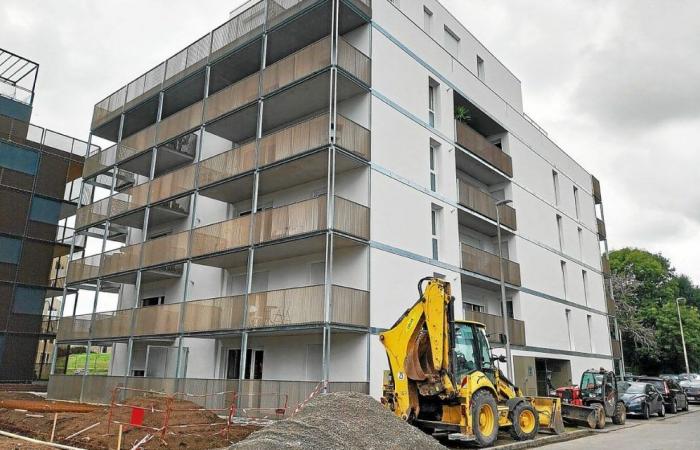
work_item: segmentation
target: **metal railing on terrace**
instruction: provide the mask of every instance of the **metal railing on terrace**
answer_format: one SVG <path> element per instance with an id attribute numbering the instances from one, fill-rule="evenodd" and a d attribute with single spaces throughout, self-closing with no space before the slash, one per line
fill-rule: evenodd
<path id="1" fill-rule="evenodd" d="M 487 162 L 511 178 L 513 173 L 512 161 L 511 156 L 506 153 L 500 148 L 490 142 L 478 132 L 465 123 L 455 119 L 456 135 L 456 141 L 461 146 Z"/>
<path id="2" fill-rule="evenodd" d="M 84 158 L 90 153 L 87 142 L 29 123 L 5 116 L 0 115 L 0 138 L 12 142 L 36 148 L 38 146 L 42 149 L 53 149 Z M 98 152 L 101 148 L 96 145 L 89 145 L 93 152 Z"/>
<path id="3" fill-rule="evenodd" d="M 194 42 L 182 50 L 97 103 L 94 108 L 91 129 L 95 129 L 100 125 L 110 120 L 122 111 L 137 103 L 139 99 L 149 96 L 189 75 L 207 63 L 220 57 L 239 46 L 262 34 L 265 29 L 277 25 L 287 18 L 319 2 L 321 0 L 260 0 L 260 1 Z M 369 15 L 371 6 L 371 0 L 342 0 L 354 5 Z M 342 58 L 338 58 L 345 64 L 358 64 L 354 56 L 341 51 Z M 365 69 L 361 66 L 361 72 L 365 74 Z"/>
<path id="4" fill-rule="evenodd" d="M 500 214 L 501 223 L 514 230 L 517 230 L 516 210 L 508 205 L 496 206 L 496 200 L 487 193 L 482 191 L 475 187 L 458 179 L 459 195 L 459 204 L 469 209 L 487 217 L 493 221 L 497 221 L 497 207 Z"/>
<path id="5" fill-rule="evenodd" d="M 28 105 L 32 105 L 33 101 L 35 84 L 39 65 L 32 61 L 8 51 L 0 48 L 0 96 L 6 97 L 18 102 Z"/>

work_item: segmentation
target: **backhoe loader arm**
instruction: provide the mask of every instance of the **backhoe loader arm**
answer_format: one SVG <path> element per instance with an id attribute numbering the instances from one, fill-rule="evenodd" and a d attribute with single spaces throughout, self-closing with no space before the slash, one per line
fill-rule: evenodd
<path id="1" fill-rule="evenodd" d="M 391 377 L 391 387 L 385 393 L 385 397 L 394 411 L 405 420 L 417 416 L 419 411 L 418 392 L 424 395 L 454 395 L 455 391 L 451 377 L 450 358 L 451 347 L 450 342 L 453 317 L 450 287 L 449 283 L 435 278 L 423 278 L 418 285 L 420 299 L 399 318 L 392 328 L 380 334 L 380 339 L 385 347 L 389 361 Z M 421 286 L 428 281 L 424 292 Z"/>

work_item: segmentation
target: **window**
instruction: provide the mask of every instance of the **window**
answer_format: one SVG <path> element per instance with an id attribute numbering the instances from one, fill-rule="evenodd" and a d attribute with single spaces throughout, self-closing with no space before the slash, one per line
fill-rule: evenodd
<path id="1" fill-rule="evenodd" d="M 559 250 L 562 251 L 564 250 L 563 243 L 564 245 L 564 238 L 563 229 L 562 216 L 558 215 L 556 215 L 556 220 L 558 236 Z"/>
<path id="2" fill-rule="evenodd" d="M 588 288 L 588 279 L 587 272 L 586 270 L 582 270 L 582 278 L 583 286 L 584 300 L 586 305 L 588 305 L 588 295 L 589 297 Z"/>
<path id="3" fill-rule="evenodd" d="M 514 317 L 513 302 L 512 300 L 507 300 L 506 303 L 507 313 L 507 317 L 511 319 L 515 318 Z M 503 315 L 503 309 L 501 304 L 500 306 L 501 318 Z"/>
<path id="4" fill-rule="evenodd" d="M 440 206 L 433 205 L 431 209 L 431 224 L 432 246 L 432 257 L 435 261 L 439 259 L 439 238 L 440 216 Z"/>
<path id="5" fill-rule="evenodd" d="M 430 145 L 429 154 L 430 178 L 430 188 L 433 192 L 437 192 L 438 176 L 437 151 L 437 145 L 431 141 Z"/>
<path id="6" fill-rule="evenodd" d="M 246 349 L 246 368 L 244 376 L 245 379 L 262 379 L 262 375 L 264 355 L 264 351 L 260 350 Z M 228 349 L 226 371 L 226 379 L 238 379 L 239 377 L 240 369 L 241 349 Z"/>
<path id="7" fill-rule="evenodd" d="M 44 289 L 21 286 L 16 286 L 14 294 L 13 313 L 18 314 L 24 314 L 41 316 L 43 314 L 44 306 L 44 300 L 47 292 Z"/>
<path id="8" fill-rule="evenodd" d="M 583 259 L 583 231 L 581 227 L 578 227 L 577 230 L 578 239 L 578 243 L 580 258 Z"/>
<path id="9" fill-rule="evenodd" d="M 567 296 L 567 281 L 566 266 L 566 262 L 564 261 L 560 261 L 561 272 L 562 278 L 562 282 L 564 297 L 565 299 Z"/>
<path id="10" fill-rule="evenodd" d="M 0 263 L 14 264 L 18 264 L 19 262 L 21 251 L 21 240 L 2 236 L 0 236 Z"/>
<path id="11" fill-rule="evenodd" d="M 431 33 L 432 26 L 433 14 L 425 5 L 423 9 L 424 13 L 424 31 L 429 34 Z"/>
<path id="12" fill-rule="evenodd" d="M 575 208 L 575 212 L 577 220 L 581 219 L 580 218 L 579 194 L 578 188 L 575 185 L 573 188 L 573 192 Z"/>
<path id="13" fill-rule="evenodd" d="M 467 302 L 463 302 L 463 309 L 465 313 L 465 317 L 467 316 L 467 312 L 484 312 L 484 306 Z"/>
<path id="14" fill-rule="evenodd" d="M 2 167 L 30 175 L 36 175 L 39 159 L 39 154 L 33 151 L 24 149 L 0 141 L 0 167 Z"/>
<path id="15" fill-rule="evenodd" d="M 592 317 L 591 315 L 587 315 L 587 325 L 588 331 L 589 341 L 591 352 L 591 353 L 595 353 L 596 350 L 595 347 L 593 339 L 592 326 Z"/>
<path id="16" fill-rule="evenodd" d="M 437 122 L 437 112 L 439 105 L 438 98 L 439 88 L 439 84 L 430 78 L 429 82 L 428 93 L 428 118 L 429 126 L 435 127 Z"/>
<path id="17" fill-rule="evenodd" d="M 30 211 L 30 220 L 54 225 L 58 224 L 59 219 L 62 206 L 60 202 L 35 196 L 32 201 Z"/>
<path id="18" fill-rule="evenodd" d="M 481 57 L 477 55 L 476 59 L 477 61 L 477 75 L 480 80 L 485 81 L 485 72 L 484 61 Z"/>
<path id="19" fill-rule="evenodd" d="M 450 28 L 445 25 L 444 28 L 444 39 L 445 47 L 449 53 L 456 57 L 460 56 L 459 55 L 459 47 L 460 39 L 457 34 L 450 29 Z"/>
<path id="20" fill-rule="evenodd" d="M 165 297 L 164 296 L 161 296 L 157 297 L 153 297 L 145 298 L 141 300 L 141 306 L 144 307 L 162 305 L 164 304 Z"/>
<path id="21" fill-rule="evenodd" d="M 559 205 L 560 200 L 559 189 L 559 185 L 558 174 L 556 171 L 552 171 L 552 176 L 554 193 L 555 205 Z"/>
<path id="22" fill-rule="evenodd" d="M 565 313 L 567 329 L 568 333 L 569 345 L 570 350 L 574 351 L 575 350 L 575 346 L 571 325 L 571 310 L 566 308 Z"/>

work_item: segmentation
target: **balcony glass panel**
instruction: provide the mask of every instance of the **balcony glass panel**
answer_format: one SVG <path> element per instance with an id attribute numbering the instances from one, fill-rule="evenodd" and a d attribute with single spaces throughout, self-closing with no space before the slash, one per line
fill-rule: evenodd
<path id="1" fill-rule="evenodd" d="M 76 228 L 83 228 L 88 226 L 105 220 L 108 218 L 109 206 L 109 198 L 104 198 L 88 205 L 81 207 L 76 210 Z"/>
<path id="2" fill-rule="evenodd" d="M 102 263 L 100 269 L 100 275 L 102 276 L 124 272 L 138 269 L 139 268 L 142 244 L 135 244 L 106 252 L 103 254 Z"/>
<path id="3" fill-rule="evenodd" d="M 496 200 L 488 194 L 464 182 L 459 181 L 459 203 L 463 206 L 469 209 L 496 221 Z M 517 229 L 516 210 L 508 205 L 501 205 L 499 208 L 501 223 L 514 230 Z"/>
<path id="4" fill-rule="evenodd" d="M 61 341 L 66 340 L 79 340 L 88 339 L 90 332 L 91 314 L 62 317 L 59 323 L 59 327 L 57 335 L 57 339 Z"/>
<path id="5" fill-rule="evenodd" d="M 181 260 L 186 258 L 188 254 L 189 237 L 190 235 L 189 231 L 174 234 L 147 241 L 143 245 L 143 266 L 147 267 Z"/>
<path id="6" fill-rule="evenodd" d="M 230 220 L 194 229 L 192 233 L 192 257 L 202 256 L 207 254 L 225 251 L 249 245 L 250 241 L 250 224 L 251 216 L 249 215 Z"/>
<path id="7" fill-rule="evenodd" d="M 498 336 L 499 333 L 504 333 L 503 320 L 502 316 L 473 311 L 465 311 L 465 319 L 468 320 L 479 322 L 485 325 L 488 332 L 494 335 L 489 339 L 495 343 L 499 343 Z M 525 324 L 523 321 L 508 318 L 508 329 L 511 344 L 523 346 L 526 345 L 525 334 Z"/>
<path id="8" fill-rule="evenodd" d="M 332 286 L 331 311 L 332 311 L 331 322 L 341 324 L 364 326 L 369 326 L 369 292 L 340 286 Z"/>
<path id="9" fill-rule="evenodd" d="M 67 282 L 72 283 L 97 278 L 99 273 L 100 265 L 101 255 L 94 255 L 79 259 L 70 261 L 68 266 L 67 275 Z"/>
<path id="10" fill-rule="evenodd" d="M 248 327 L 266 327 L 319 323 L 324 321 L 324 286 L 320 285 L 256 293 L 249 295 L 246 322 Z"/>
<path id="11" fill-rule="evenodd" d="M 198 176 L 198 186 L 202 187 L 254 169 L 255 164 L 256 142 L 252 141 L 241 146 L 201 161 Z"/>
<path id="12" fill-rule="evenodd" d="M 462 268 L 485 276 L 493 279 L 500 280 L 500 275 L 499 260 L 498 256 L 466 244 L 462 244 Z M 504 260 L 504 276 L 505 282 L 511 284 L 519 286 L 521 284 L 520 277 L 520 269 L 518 264 L 508 260 Z"/>
<path id="13" fill-rule="evenodd" d="M 331 62 L 331 41 L 330 37 L 326 37 L 304 48 L 265 68 L 263 75 L 263 93 L 267 94 L 323 69 L 329 66 Z"/>
<path id="14" fill-rule="evenodd" d="M 507 175 L 512 177 L 513 174 L 511 157 L 489 141 L 483 136 L 463 122 L 459 121 L 455 121 L 457 141 L 458 144 L 492 165 Z"/>
<path id="15" fill-rule="evenodd" d="M 367 207 L 340 197 L 335 197 L 334 218 L 334 227 L 338 230 L 363 239 L 369 239 L 369 208 Z"/>
<path id="16" fill-rule="evenodd" d="M 255 242 L 259 243 L 326 229 L 326 195 L 313 199 L 303 201 L 285 206 L 262 211 L 255 214 Z"/>
<path id="17" fill-rule="evenodd" d="M 233 296 L 185 302 L 184 332 L 197 332 L 223 330 L 240 329 L 243 325 L 243 316 L 244 312 L 245 296 L 241 295 L 237 296 Z"/>
<path id="18" fill-rule="evenodd" d="M 207 121 L 211 120 L 224 114 L 239 108 L 257 99 L 259 88 L 259 73 L 255 73 L 223 89 L 208 97 L 206 101 L 205 117 Z"/>
<path id="19" fill-rule="evenodd" d="M 134 326 L 133 335 L 137 336 L 163 334 L 173 334 L 178 333 L 181 304 L 175 303 L 134 309 Z"/>
<path id="20" fill-rule="evenodd" d="M 262 138 L 260 142 L 259 155 L 259 165 L 261 166 L 285 159 L 312 149 L 324 146 L 329 144 L 329 113 L 324 113 L 315 117 L 303 121 L 267 135 Z"/>
<path id="21" fill-rule="evenodd" d="M 105 312 L 100 312 L 96 313 L 93 321 L 91 334 L 93 338 L 100 338 L 121 337 L 130 336 L 132 311 L 130 308 L 125 310 L 121 310 Z"/>
<path id="22" fill-rule="evenodd" d="M 112 201 L 110 207 L 110 216 L 114 216 L 146 206 L 148 202 L 149 188 L 149 183 L 143 183 L 116 194 L 112 197 Z"/>
<path id="23" fill-rule="evenodd" d="M 177 195 L 194 189 L 194 184 L 196 169 L 196 165 L 189 165 L 157 178 L 151 182 L 151 187 L 150 202 L 155 203 Z"/>
<path id="24" fill-rule="evenodd" d="M 345 149 L 367 160 L 371 159 L 371 134 L 369 130 L 350 120 L 339 114 L 337 116 L 336 145 Z"/>
<path id="25" fill-rule="evenodd" d="M 354 47 L 341 37 L 338 43 L 338 66 L 347 71 L 361 81 L 369 85 L 371 80 L 371 67 L 370 58 Z"/>

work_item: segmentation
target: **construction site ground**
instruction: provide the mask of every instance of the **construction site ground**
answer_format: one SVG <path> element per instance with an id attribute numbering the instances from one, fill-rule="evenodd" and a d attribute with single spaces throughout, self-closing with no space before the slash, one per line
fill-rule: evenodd
<path id="1" fill-rule="evenodd" d="M 54 413 L 58 413 L 54 442 L 87 449 L 98 449 L 117 448 L 118 425 L 113 423 L 108 434 L 107 427 L 110 407 L 65 402 L 49 401 L 35 394 L 7 392 L 0 394 L 0 430 L 49 442 L 53 425 Z M 178 400 L 173 402 L 167 430 L 164 436 L 150 428 L 159 428 L 163 422 L 163 414 L 157 412 L 165 410 L 164 400 L 160 398 L 140 397 L 129 399 L 125 402 L 145 409 L 143 425 L 149 428 L 138 428 L 123 424 L 122 448 L 130 448 L 148 435 L 154 436 L 140 448 L 149 449 L 161 448 L 199 449 L 224 448 L 245 438 L 260 426 L 246 424 L 233 424 L 226 430 L 226 420 L 209 411 L 203 410 L 191 402 Z M 131 408 L 114 408 L 113 420 L 128 424 L 131 416 Z M 4 439 L 0 443 L 0 450 L 7 448 L 34 448 L 30 442 L 13 446 L 12 440 Z M 95 424 L 99 424 L 73 437 L 69 437 Z"/>

